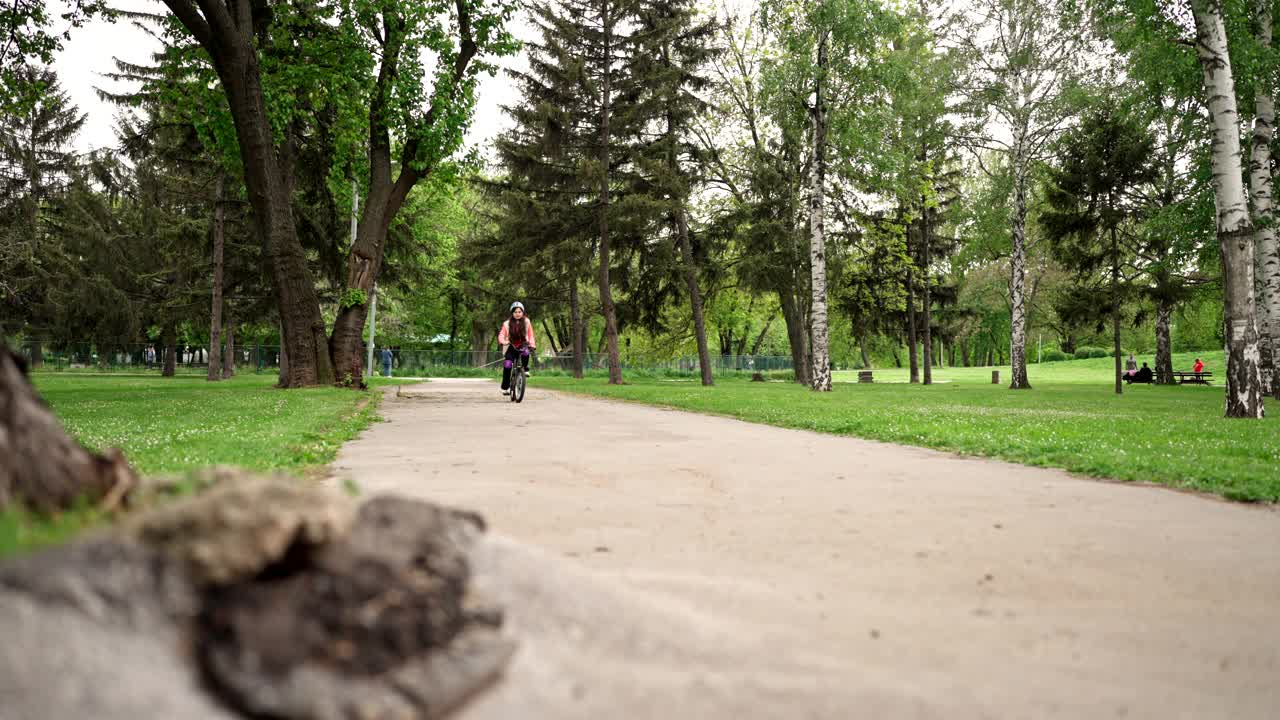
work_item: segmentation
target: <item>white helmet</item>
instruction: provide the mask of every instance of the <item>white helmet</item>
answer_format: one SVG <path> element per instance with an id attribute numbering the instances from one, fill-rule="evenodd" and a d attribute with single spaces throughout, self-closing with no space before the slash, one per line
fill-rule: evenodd
<path id="1" fill-rule="evenodd" d="M 514 301 L 511 305 L 508 312 L 512 312 L 518 308 L 524 310 L 525 308 L 523 304 L 519 301 Z"/>

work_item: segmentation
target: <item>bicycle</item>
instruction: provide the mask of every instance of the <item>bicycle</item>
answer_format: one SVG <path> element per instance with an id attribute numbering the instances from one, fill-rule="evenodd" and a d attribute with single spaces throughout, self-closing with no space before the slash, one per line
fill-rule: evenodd
<path id="1" fill-rule="evenodd" d="M 526 371 L 523 366 L 522 357 L 518 356 L 512 363 L 512 370 L 509 388 L 511 402 L 518 403 L 522 402 L 525 393 L 526 383 Z"/>

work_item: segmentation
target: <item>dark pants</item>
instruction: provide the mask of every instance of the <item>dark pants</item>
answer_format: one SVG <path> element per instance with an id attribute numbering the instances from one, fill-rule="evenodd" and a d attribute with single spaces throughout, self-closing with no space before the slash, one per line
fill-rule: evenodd
<path id="1" fill-rule="evenodd" d="M 527 373 L 529 362 L 529 356 L 521 354 L 519 350 L 513 346 L 508 346 L 505 356 L 505 360 L 517 361 L 521 362 L 523 368 Z M 503 377 L 501 387 L 502 390 L 508 390 L 510 387 L 511 368 L 506 366 L 504 361 Z"/>

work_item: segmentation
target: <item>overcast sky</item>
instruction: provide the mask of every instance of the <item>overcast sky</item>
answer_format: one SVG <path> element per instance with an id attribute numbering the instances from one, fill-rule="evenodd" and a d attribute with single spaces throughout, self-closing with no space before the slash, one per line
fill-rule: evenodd
<path id="1" fill-rule="evenodd" d="M 72 31 L 71 38 L 55 59 L 54 68 L 71 99 L 89 118 L 73 145 L 81 152 L 115 145 L 114 120 L 118 108 L 98 98 L 95 88 L 118 93 L 129 89 L 127 85 L 111 81 L 101 74 L 114 70 L 113 57 L 137 64 L 149 63 L 151 54 L 159 49 L 158 42 L 126 20 L 110 23 L 100 19 Z M 492 140 L 508 124 L 508 117 L 500 108 L 500 104 L 509 104 L 513 90 L 506 73 L 500 72 L 494 77 L 483 77 L 479 92 L 479 101 L 474 121 L 468 135 L 468 143 L 486 152 Z M 113 7 L 130 11 L 163 12 L 166 8 L 157 0 L 114 0 Z M 527 39 L 529 28 L 519 25 L 511 29 L 522 39 Z M 62 12 L 65 5 L 61 0 L 51 0 L 54 12 Z M 520 58 L 504 58 L 504 64 L 508 66 L 521 62 Z"/>

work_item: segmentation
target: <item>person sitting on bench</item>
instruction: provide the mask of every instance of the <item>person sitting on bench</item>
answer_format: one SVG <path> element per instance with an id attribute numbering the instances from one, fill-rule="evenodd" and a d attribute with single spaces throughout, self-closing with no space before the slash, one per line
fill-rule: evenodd
<path id="1" fill-rule="evenodd" d="M 1142 368 L 1136 371 L 1132 374 L 1125 374 L 1126 381 L 1130 383 L 1153 383 L 1153 372 L 1147 363 L 1143 363 Z"/>

